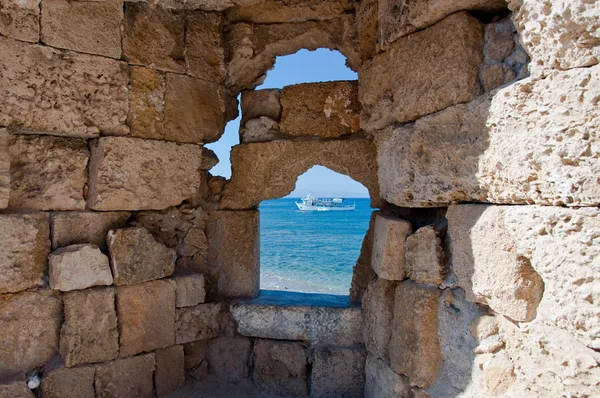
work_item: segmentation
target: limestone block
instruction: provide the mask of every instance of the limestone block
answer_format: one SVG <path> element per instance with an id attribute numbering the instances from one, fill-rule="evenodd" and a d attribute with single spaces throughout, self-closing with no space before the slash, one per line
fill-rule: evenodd
<path id="1" fill-rule="evenodd" d="M 374 271 L 371 265 L 372 251 L 375 219 L 378 212 L 372 212 L 369 223 L 369 228 L 366 233 L 361 246 L 361 251 L 356 263 L 353 268 L 353 272 L 350 293 L 350 298 L 353 303 L 360 303 L 369 283 L 377 275 Z"/>
<path id="2" fill-rule="evenodd" d="M 378 15 L 379 0 L 362 0 L 356 7 L 356 20 L 360 52 L 361 58 L 363 62 L 373 57 L 379 51 L 378 32 Z"/>
<path id="3" fill-rule="evenodd" d="M 480 93 L 478 74 L 483 58 L 483 26 L 479 21 L 465 12 L 459 12 L 424 30 L 417 32 L 398 40 L 384 53 L 376 56 L 362 66 L 359 75 L 359 98 L 362 105 L 361 125 L 364 130 L 371 131 L 385 127 L 394 121 L 403 123 L 413 121 L 422 116 L 439 111 L 453 105 L 470 101 Z"/>
<path id="4" fill-rule="evenodd" d="M 179 275 L 174 278 L 176 285 L 176 308 L 195 306 L 204 302 L 206 296 L 205 283 L 205 277 L 201 274 L 192 274 L 188 275 Z"/>
<path id="5" fill-rule="evenodd" d="M 224 86 L 212 82 L 194 78 L 190 76 L 168 73 L 166 77 L 165 108 L 165 130 L 164 139 L 170 141 L 193 143 L 215 142 L 223 134 L 226 122 L 227 100 Z"/>
<path id="6" fill-rule="evenodd" d="M 77 244 L 85 244 L 89 243 L 97 246 L 103 251 L 107 251 L 106 237 L 109 230 L 124 227 L 131 214 L 127 212 L 56 212 L 51 214 L 50 220 L 51 228 L 52 249 Z"/>
<path id="7" fill-rule="evenodd" d="M 195 368 L 207 360 L 208 354 L 208 344 L 210 340 L 206 339 L 207 340 L 199 340 L 183 344 L 184 350 L 184 365 L 185 369 L 190 369 Z"/>
<path id="8" fill-rule="evenodd" d="M 175 341 L 175 282 L 168 280 L 160 280 L 128 286 L 118 287 L 116 305 L 117 305 L 120 341 L 120 350 L 119 355 L 123 357 L 173 345 Z"/>
<path id="9" fill-rule="evenodd" d="M 0 242 L 0 293 L 8 293 L 17 292 L 43 284 L 43 276 L 46 270 L 48 255 L 50 251 L 48 217 L 44 214 L 25 214 L 23 215 L 0 215 L 0 234 L 2 238 Z"/>
<path id="10" fill-rule="evenodd" d="M 118 356 L 119 348 L 119 336 L 117 328 L 117 315 L 115 309 L 115 288 L 98 288 L 66 293 L 64 296 L 65 320 L 61 330 L 60 353 L 67 367 L 71 367 L 79 364 L 101 362 L 114 359 Z"/>
<path id="11" fill-rule="evenodd" d="M 79 290 L 94 286 L 107 286 L 112 284 L 113 280 L 108 257 L 101 252 L 98 247 L 92 244 L 82 244 L 78 245 L 72 245 L 58 249 L 49 255 L 49 282 L 52 289 L 63 291 Z"/>
<path id="12" fill-rule="evenodd" d="M 225 51 L 222 34 L 223 30 L 223 23 L 221 14 L 197 11 L 197 12 L 188 13 L 187 17 L 186 32 L 186 47 L 185 51 L 187 70 L 189 74 L 201 79 L 217 83 L 222 83 L 226 76 L 225 57 Z"/>
<path id="13" fill-rule="evenodd" d="M 92 366 L 80 366 L 75 368 L 59 368 L 45 371 L 42 380 L 40 390 L 42 398 L 95 398 L 94 386 L 95 368 Z"/>
<path id="14" fill-rule="evenodd" d="M 60 326 L 62 321 L 62 301 L 59 295 L 47 290 L 39 290 L 35 292 L 24 292 L 17 294 L 6 294 L 0 295 L 0 332 L 3 348 L 0 352 L 0 378 L 7 379 L 13 376 L 18 376 L 24 378 L 24 374 L 32 369 L 43 365 L 58 352 Z"/>
<path id="15" fill-rule="evenodd" d="M 368 355 L 365 364 L 365 383 L 364 398 L 402 398 L 411 396 L 411 389 L 407 379 L 403 376 L 397 374 L 383 361 L 374 356 Z"/>
<path id="16" fill-rule="evenodd" d="M 506 18 L 500 21 L 488 24 L 485 27 L 484 59 L 488 62 L 490 61 L 503 62 L 513 51 L 515 47 L 514 34 L 514 26 L 510 18 Z"/>
<path id="17" fill-rule="evenodd" d="M 208 347 L 208 359 L 210 372 L 220 378 L 229 382 L 240 382 L 249 376 L 249 368 L 248 363 L 251 350 L 251 342 L 249 338 L 236 336 L 238 337 L 221 337 L 211 340 Z"/>
<path id="18" fill-rule="evenodd" d="M 280 126 L 282 132 L 292 136 L 314 136 L 322 138 L 337 138 L 341 136 L 360 132 L 360 104 L 358 100 L 358 83 L 354 81 L 337 81 L 335 82 L 313 83 L 300 84 L 284 87 L 281 93 L 281 100 L 282 114 Z"/>
<path id="19" fill-rule="evenodd" d="M 499 329 L 497 317 L 488 315 L 476 318 L 469 326 L 472 335 L 479 341 L 483 340 L 489 337 L 498 333 Z"/>
<path id="20" fill-rule="evenodd" d="M 410 222 L 391 216 L 387 216 L 378 214 L 375 219 L 374 228 L 374 236 L 372 254 L 372 267 L 379 277 L 388 280 L 403 280 L 405 276 L 405 241 L 412 231 L 412 226 Z"/>
<path id="21" fill-rule="evenodd" d="M 271 340 L 259 340 L 254 344 L 253 353 L 254 359 L 253 378 L 254 384 L 262 390 L 283 396 L 306 396 L 308 393 L 307 380 L 307 356 L 304 348 L 300 343 L 269 341 Z"/>
<path id="22" fill-rule="evenodd" d="M 395 41 L 399 38 L 418 30 L 429 27 L 447 16 L 462 10 L 466 10 L 474 12 L 492 15 L 496 15 L 506 13 L 507 3 L 502 0 L 414 0 L 410 1 L 398 0 L 385 0 L 380 2 L 379 7 L 379 36 L 382 47 L 386 47 Z"/>
<path id="23" fill-rule="evenodd" d="M 202 158 L 201 169 L 204 170 L 210 170 L 216 165 L 220 162 L 217 156 L 212 150 L 205 147 L 202 147 Z"/>
<path id="24" fill-rule="evenodd" d="M 258 142 L 271 141 L 285 137 L 279 130 L 279 126 L 277 122 L 265 116 L 261 116 L 260 118 L 248 120 L 240 130 L 240 142 L 243 143 Z"/>
<path id="25" fill-rule="evenodd" d="M 23 43 L 5 38 L 0 38 L 0 53 L 4 54 L 0 62 L 0 68 L 3 72 L 3 77 L 0 87 L 0 125 L 37 132 L 42 131 L 55 135 L 89 137 L 97 137 L 101 132 L 105 134 L 126 134 L 129 130 L 125 125 L 128 109 L 128 72 L 126 63 L 108 58 L 65 51 L 56 50 L 49 47 Z M 56 85 L 55 81 L 60 81 L 60 86 Z"/>
<path id="26" fill-rule="evenodd" d="M 123 17 L 123 4 L 118 1 L 106 1 L 96 2 L 60 0 L 52 0 L 42 2 L 41 29 L 41 38 L 43 43 L 49 46 L 105 56 L 117 59 L 121 59 L 121 35 L 120 28 Z"/>
<path id="27" fill-rule="evenodd" d="M 260 252 L 259 241 L 259 215 L 257 211 L 217 211 L 209 213 L 207 226 L 208 250 L 208 267 L 213 268 L 218 272 L 217 281 L 219 295 L 226 297 L 255 297 L 259 290 L 259 256 Z"/>
<path id="28" fill-rule="evenodd" d="M 89 171 L 90 177 L 90 187 L 88 205 L 91 209 L 104 211 L 109 210 L 142 210 L 161 209 L 176 205 L 193 196 L 200 186 L 201 148 L 195 145 L 153 141 L 121 137 L 104 137 L 92 149 Z"/>
<path id="29" fill-rule="evenodd" d="M 286 22 L 296 22 L 316 20 L 328 20 L 337 17 L 353 10 L 352 2 L 348 0 L 326 0 L 328 1 L 316 0 L 301 1 L 295 0 L 287 0 L 280 2 L 258 1 L 246 1 L 247 6 L 240 1 L 233 1 L 243 6 L 231 8 L 226 12 L 228 19 L 237 22 L 241 21 L 265 24 L 270 24 Z"/>
<path id="30" fill-rule="evenodd" d="M 157 395 L 162 396 L 180 389 L 185 383 L 184 356 L 183 346 L 178 345 L 167 348 L 156 350 L 155 355 L 156 363 L 155 382 Z"/>
<path id="31" fill-rule="evenodd" d="M 348 176 L 364 185 L 369 191 L 373 207 L 380 206 L 377 178 L 377 170 L 376 151 L 372 141 L 367 139 L 349 139 L 347 140 L 307 141 L 281 141 L 245 144 L 234 146 L 231 152 L 232 178 L 225 188 L 221 202 L 222 208 L 235 209 L 243 209 L 256 208 L 262 200 L 284 197 L 294 189 L 296 178 L 317 164 Z"/>
<path id="32" fill-rule="evenodd" d="M 16 2 L 13 0 L 0 0 L 0 35 L 10 37 L 18 40 L 32 42 L 38 42 L 39 38 L 39 24 L 40 0 L 28 0 Z"/>
<path id="33" fill-rule="evenodd" d="M 22 380 L 18 381 L 14 381 L 6 384 L 0 384 L 0 396 L 8 398 L 34 398 L 35 396 L 32 390 L 29 389 L 26 382 Z"/>
<path id="34" fill-rule="evenodd" d="M 395 283 L 382 279 L 378 278 L 370 283 L 363 297 L 362 306 L 364 313 L 364 328 L 363 335 L 365 347 L 369 354 L 387 361 L 388 357 L 388 345 L 391 335 L 392 320 L 394 315 Z"/>
<path id="35" fill-rule="evenodd" d="M 143 67 L 130 67 L 130 98 L 129 96 L 130 107 L 127 122 L 130 127 L 132 136 L 141 138 L 152 139 L 164 139 L 164 107 L 165 85 L 165 74 L 157 70 Z"/>
<path id="36" fill-rule="evenodd" d="M 417 284 L 413 282 L 401 282 L 396 289 L 394 309 L 394 318 L 392 324 L 392 333 L 389 345 L 389 355 L 392 370 L 396 373 L 406 375 L 411 386 L 427 387 L 433 383 L 437 377 L 442 361 L 438 331 L 438 304 L 441 292 L 435 287 Z"/>
<path id="37" fill-rule="evenodd" d="M 145 282 L 166 277 L 174 273 L 176 255 L 175 251 L 158 242 L 147 229 L 140 227 L 134 227 L 108 231 L 107 239 L 115 285 L 128 285 Z"/>
<path id="38" fill-rule="evenodd" d="M 221 307 L 221 303 L 209 303 L 207 304 L 201 304 L 194 307 L 186 307 L 176 309 L 175 320 L 175 340 L 177 344 L 181 344 L 204 339 L 218 337 L 220 330 L 220 324 L 221 318 L 220 313 Z"/>
<path id="39" fill-rule="evenodd" d="M 364 389 L 365 367 L 365 353 L 363 349 L 359 348 L 322 348 L 320 347 L 313 350 L 312 359 L 312 367 L 310 396 L 315 398 L 328 397 L 338 397 L 359 398 L 363 397 Z"/>
<path id="40" fill-rule="evenodd" d="M 14 135 L 9 138 L 11 170 L 11 188 L 9 208 L 27 210 L 81 210 L 85 209 L 84 188 L 87 181 L 87 165 L 89 157 L 89 151 L 85 140 L 44 136 Z"/>
<path id="41" fill-rule="evenodd" d="M 184 73 L 185 69 L 185 18 L 182 12 L 161 7 L 157 7 L 141 2 L 126 2 L 124 6 L 123 35 L 123 56 L 131 64 L 139 64 L 152 67 L 161 70 Z"/>
<path id="42" fill-rule="evenodd" d="M 407 237 L 405 244 L 406 273 L 409 278 L 417 282 L 438 285 L 442 284 L 445 274 L 443 263 L 443 252 L 439 233 L 432 224 L 418 229 L 415 233 Z"/>
<path id="43" fill-rule="evenodd" d="M 241 125 L 245 126 L 249 120 L 261 118 L 263 116 L 276 122 L 280 120 L 282 110 L 280 100 L 281 90 L 277 89 L 262 89 L 260 90 L 244 90 L 241 94 L 241 104 L 240 102 L 242 116 Z"/>
<path id="44" fill-rule="evenodd" d="M 484 65 L 480 72 L 480 77 L 482 86 L 484 91 L 487 92 L 512 81 L 516 79 L 516 74 L 514 70 L 504 65 L 493 64 L 491 65 Z"/>
<path id="45" fill-rule="evenodd" d="M 341 298 L 336 296 L 313 294 L 263 291 L 257 299 L 233 302 L 230 309 L 237 324 L 237 332 L 245 336 L 282 340 L 294 340 L 307 341 L 317 344 L 345 346 L 363 343 L 363 315 L 360 307 L 352 306 L 347 298 Z"/>
<path id="46" fill-rule="evenodd" d="M 0 128 L 0 209 L 3 209 L 9 206 L 10 188 L 10 166 L 9 143 L 9 136 L 7 130 L 4 128 Z"/>
<path id="47" fill-rule="evenodd" d="M 107 362 L 97 366 L 95 378 L 95 386 L 96 396 L 104 398 L 113 397 L 148 397 L 153 396 L 153 377 L 155 366 L 155 357 L 153 353 L 128 358 L 115 360 L 111 362 Z"/>

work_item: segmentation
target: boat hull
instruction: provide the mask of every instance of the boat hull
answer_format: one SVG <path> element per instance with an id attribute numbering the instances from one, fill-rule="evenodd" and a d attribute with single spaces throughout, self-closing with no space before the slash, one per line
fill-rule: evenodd
<path id="1" fill-rule="evenodd" d="M 297 207 L 302 211 L 351 211 L 355 210 L 355 205 L 335 206 L 315 206 L 305 205 L 301 203 L 297 202 L 296 203 Z"/>

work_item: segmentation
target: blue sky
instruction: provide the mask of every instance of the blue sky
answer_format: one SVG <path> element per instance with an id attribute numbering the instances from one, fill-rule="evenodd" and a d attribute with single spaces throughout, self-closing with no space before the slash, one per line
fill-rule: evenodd
<path id="1" fill-rule="evenodd" d="M 319 49 L 315 51 L 301 50 L 294 54 L 277 58 L 274 69 L 268 72 L 264 83 L 256 89 L 279 88 L 294 84 L 302 83 L 341 80 L 357 80 L 357 74 L 345 66 L 346 59 L 340 52 L 323 49 Z M 298 178 L 293 196 L 301 195 L 311 191 L 314 195 L 323 196 L 368 197 L 368 192 L 364 186 L 348 177 L 334 172 L 321 166 L 315 166 Z M 210 172 L 214 175 L 219 175 L 229 178 L 231 174 L 231 168 L 229 160 L 229 154 L 232 146 L 239 143 L 238 133 L 240 121 L 240 117 L 227 124 L 224 134 L 218 142 L 206 145 L 216 153 L 220 161 Z"/>

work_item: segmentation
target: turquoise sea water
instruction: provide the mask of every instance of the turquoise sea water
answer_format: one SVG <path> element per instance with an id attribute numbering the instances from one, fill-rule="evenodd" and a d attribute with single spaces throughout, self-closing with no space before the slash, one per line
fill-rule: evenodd
<path id="1" fill-rule="evenodd" d="M 361 244 L 367 230 L 372 209 L 368 198 L 348 199 L 356 202 L 356 209 L 352 211 L 332 211 L 326 212 L 308 211 L 299 211 L 294 203 L 300 199 L 285 198 L 261 202 L 260 211 L 261 277 L 261 289 L 297 291 L 315 293 L 341 294 L 348 295 L 352 277 L 352 269 L 360 253 Z"/>

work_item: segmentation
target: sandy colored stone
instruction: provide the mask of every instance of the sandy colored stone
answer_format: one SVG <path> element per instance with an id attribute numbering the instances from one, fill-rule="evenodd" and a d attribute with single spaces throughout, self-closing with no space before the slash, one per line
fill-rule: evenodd
<path id="1" fill-rule="evenodd" d="M 361 0 L 356 7 L 356 20 L 360 52 L 361 58 L 363 62 L 373 57 L 379 51 L 378 32 L 378 15 L 379 0 Z"/>
<path id="2" fill-rule="evenodd" d="M 497 317 L 488 315 L 476 318 L 469 326 L 472 335 L 480 341 L 497 334 L 499 330 L 498 322 Z"/>
<path id="3" fill-rule="evenodd" d="M 154 238 L 148 230 L 142 227 L 132 227 L 109 231 L 107 238 L 108 247 L 110 255 L 110 262 L 114 278 L 115 285 L 130 285 L 163 278 L 172 274 L 175 268 L 176 252 Z"/>
<path id="4" fill-rule="evenodd" d="M 165 85 L 165 74 L 157 70 L 143 67 L 131 67 L 130 72 L 130 107 L 127 121 L 131 131 L 131 136 L 135 137 L 151 139 L 164 139 L 164 107 Z"/>
<path id="5" fill-rule="evenodd" d="M 442 244 L 439 233 L 433 225 L 419 228 L 414 234 L 407 237 L 405 244 L 405 257 L 406 261 L 405 266 L 407 276 L 411 279 L 417 282 L 438 285 L 442 284 L 445 274 L 443 263 L 444 254 L 442 248 Z"/>
<path id="6" fill-rule="evenodd" d="M 217 156 L 214 151 L 205 147 L 202 147 L 202 158 L 201 169 L 204 170 L 210 170 L 219 163 L 219 160 Z"/>
<path id="7" fill-rule="evenodd" d="M 350 291 L 350 298 L 353 303 L 360 303 L 371 280 L 377 276 L 371 265 L 374 228 L 375 217 L 379 213 L 375 211 L 371 213 L 369 224 L 369 227 L 362 242 L 360 254 L 355 265 L 353 267 L 353 272 Z"/>
<path id="8" fill-rule="evenodd" d="M 13 0 L 0 0 L 0 34 L 9 37 L 22 41 L 35 42 L 39 41 L 39 26 L 40 0 L 27 0 L 18 2 Z"/>
<path id="9" fill-rule="evenodd" d="M 92 366 L 80 366 L 75 368 L 59 368 L 50 370 L 46 369 L 41 385 L 40 390 L 42 398 L 95 398 L 94 386 L 95 368 Z"/>
<path id="10" fill-rule="evenodd" d="M 222 36 L 223 28 L 223 22 L 221 14 L 197 11 L 187 14 L 186 37 L 186 63 L 188 73 L 198 78 L 217 83 L 222 83 L 226 76 L 225 55 L 225 49 Z"/>
<path id="11" fill-rule="evenodd" d="M 120 348 L 119 355 L 123 357 L 170 346 L 175 343 L 175 282 L 168 280 L 160 280 L 128 286 L 120 286 L 117 291 L 117 298 L 116 302 L 118 315 Z"/>
<path id="12" fill-rule="evenodd" d="M 275 121 L 265 116 L 262 116 L 257 119 L 250 119 L 245 123 L 244 127 L 240 128 L 240 142 L 242 143 L 261 142 L 277 140 L 285 137 L 285 135 L 280 132 L 278 123 Z"/>
<path id="13" fill-rule="evenodd" d="M 185 383 L 184 356 L 183 346 L 178 345 L 167 348 L 156 350 L 155 354 L 156 364 L 155 378 L 156 392 L 158 396 L 162 396 L 180 389 Z"/>
<path id="14" fill-rule="evenodd" d="M 480 78 L 483 89 L 485 92 L 490 91 L 514 80 L 516 76 L 514 70 L 504 65 L 493 64 L 491 65 L 484 65 L 481 70 L 480 74 Z"/>
<path id="15" fill-rule="evenodd" d="M 209 303 L 198 305 L 194 307 L 177 308 L 175 320 L 175 343 L 181 344 L 204 339 L 218 337 L 220 330 L 220 322 L 221 318 L 220 313 L 221 307 L 221 303 Z"/>
<path id="16" fill-rule="evenodd" d="M 208 251 L 207 268 L 214 269 L 218 294 L 224 297 L 255 297 L 259 290 L 259 256 L 260 252 L 259 241 L 259 212 L 254 211 L 220 211 L 210 212 L 207 225 Z"/>
<path id="17" fill-rule="evenodd" d="M 10 188 L 10 166 L 9 143 L 9 138 L 8 131 L 4 128 L 0 128 L 0 209 L 3 209 L 9 206 Z"/>
<path id="18" fill-rule="evenodd" d="M 397 41 L 385 52 L 364 63 L 359 74 L 359 98 L 362 104 L 361 123 L 362 128 L 368 131 L 384 128 L 394 121 L 403 123 L 413 121 L 422 116 L 439 111 L 453 105 L 470 101 L 479 95 L 480 87 L 478 75 L 483 58 L 483 24 L 466 12 L 459 12 L 448 17 L 433 26 L 405 37 Z"/>
<path id="19" fill-rule="evenodd" d="M 410 282 L 401 282 L 396 289 L 394 309 L 394 316 L 392 324 L 392 333 L 389 345 L 389 354 L 391 367 L 396 373 L 406 375 L 411 386 L 427 387 L 433 383 L 437 377 L 442 361 L 438 331 L 438 304 L 441 292 L 435 287 L 431 287 Z"/>
<path id="20" fill-rule="evenodd" d="M 63 297 L 65 309 L 65 321 L 61 329 L 60 352 L 64 362 L 69 367 L 84 363 L 101 362 L 117 358 L 119 351 L 119 336 L 117 326 L 117 315 L 115 309 L 115 288 L 97 288 L 66 293 Z"/>
<path id="21" fill-rule="evenodd" d="M 197 367 L 207 360 L 209 339 L 204 340 L 199 340 L 183 344 L 184 350 L 184 363 L 185 369 L 192 369 Z"/>
<path id="22" fill-rule="evenodd" d="M 359 398 L 363 397 L 364 390 L 365 366 L 365 362 L 366 354 L 362 348 L 314 348 L 312 356 L 312 366 L 310 396 L 315 398 L 328 397 L 338 397 Z"/>
<path id="23" fill-rule="evenodd" d="M 50 220 L 51 227 L 52 249 L 77 244 L 93 244 L 99 247 L 102 251 L 107 251 L 106 237 L 109 230 L 119 228 L 125 225 L 131 214 L 127 212 L 56 212 L 51 214 Z"/>
<path id="24" fill-rule="evenodd" d="M 26 382 L 23 380 L 18 380 L 20 381 L 15 381 L 4 384 L 0 384 L 0 396 L 8 398 L 34 398 L 35 396 L 32 390 L 29 389 Z"/>
<path id="25" fill-rule="evenodd" d="M 210 341 L 208 349 L 209 372 L 220 378 L 229 382 L 240 382 L 249 376 L 249 358 L 251 351 L 251 342 L 249 338 L 236 336 L 238 337 L 220 337 Z"/>
<path id="26" fill-rule="evenodd" d="M 253 351 L 254 364 L 252 377 L 255 384 L 261 389 L 272 393 L 284 396 L 306 396 L 308 392 L 307 379 L 307 356 L 304 348 L 300 343 L 269 341 L 271 340 L 259 340 L 254 344 Z"/>
<path id="27" fill-rule="evenodd" d="M 394 315 L 395 283 L 384 279 L 377 278 L 370 283 L 363 297 L 362 306 L 364 313 L 364 329 L 363 333 L 365 348 L 375 358 L 379 358 L 387 361 L 388 357 L 388 345 L 392 331 L 392 320 Z"/>
<path id="28" fill-rule="evenodd" d="M 0 68 L 3 72 L 3 77 L 0 82 L 0 125 L 33 131 L 44 131 L 55 135 L 89 137 L 97 137 L 100 133 L 109 134 L 127 134 L 129 130 L 125 124 L 128 111 L 128 72 L 126 63 L 108 58 L 53 49 L 49 47 L 24 43 L 0 37 L 0 53 L 4 54 L 0 62 Z M 60 85 L 55 85 L 55 81 L 60 81 Z"/>
<path id="29" fill-rule="evenodd" d="M 96 367 L 95 384 L 96 397 L 102 398 L 115 397 L 152 397 L 154 388 L 153 377 L 155 366 L 155 355 L 151 353 L 104 363 Z"/>
<path id="30" fill-rule="evenodd" d="M 294 189 L 296 179 L 314 165 L 320 165 L 339 173 L 347 175 L 365 186 L 369 191 L 373 207 L 380 206 L 375 148 L 371 140 L 365 139 L 313 141 L 284 141 L 246 144 L 234 146 L 231 153 L 232 177 L 225 189 L 221 203 L 222 207 L 232 209 L 241 209 L 256 208 L 262 200 L 284 197 Z"/>
<path id="31" fill-rule="evenodd" d="M 123 18 L 123 5 L 118 1 L 84 1 L 53 0 L 49 1 L 43 1 L 41 9 L 41 39 L 43 43 L 49 46 L 105 56 L 117 59 L 121 59 L 121 22 Z"/>
<path id="32" fill-rule="evenodd" d="M 391 216 L 387 216 L 378 214 L 375 219 L 372 255 L 372 267 L 379 277 L 388 280 L 403 280 L 406 272 L 405 247 L 405 241 L 412 231 L 412 227 L 411 223 L 405 220 Z"/>
<path id="33" fill-rule="evenodd" d="M 500 21 L 488 24 L 485 27 L 484 57 L 486 61 L 491 61 L 502 62 L 512 53 L 515 47 L 514 34 L 515 29 L 511 19 L 510 18 L 506 18 Z"/>
<path id="34" fill-rule="evenodd" d="M 63 138 L 47 136 L 14 135 L 9 138 L 11 170 L 11 188 L 9 208 L 27 210 L 81 210 L 85 209 L 84 188 L 87 181 L 87 165 L 90 153 L 85 140 Z"/>
<path id="35" fill-rule="evenodd" d="M 56 250 L 49 255 L 49 282 L 52 289 L 63 291 L 79 290 L 94 286 L 107 286 L 113 284 L 113 279 L 109 264 L 109 260 L 107 256 L 102 253 L 98 247 L 92 244 L 81 244 L 64 247 Z"/>
<path id="36" fill-rule="evenodd" d="M 286 22 L 297 22 L 317 20 L 326 20 L 334 18 L 349 12 L 353 11 L 353 5 L 351 1 L 347 0 L 284 0 L 279 2 L 263 1 L 248 1 L 248 5 L 229 9 L 226 13 L 229 20 L 236 21 L 251 22 L 265 24 L 270 24 Z"/>
<path id="37" fill-rule="evenodd" d="M 412 396 L 410 386 L 406 377 L 399 375 L 392 371 L 388 364 L 374 356 L 368 355 L 365 364 L 365 385 L 364 398 L 407 398 Z"/>
<path id="38" fill-rule="evenodd" d="M 206 296 L 205 285 L 205 277 L 201 274 L 191 274 L 187 275 L 179 275 L 174 277 L 176 284 L 176 308 L 195 306 L 204 302 Z"/>
<path id="39" fill-rule="evenodd" d="M 42 366 L 51 358 L 58 353 L 60 327 L 62 320 L 62 301 L 60 295 L 47 290 L 40 290 L 36 292 L 24 292 L 17 294 L 6 294 L 0 295 L 0 333 L 2 337 L 2 348 L 0 352 L 0 379 L 8 379 L 14 375 L 24 379 L 25 373 L 34 368 Z"/>
<path id="40" fill-rule="evenodd" d="M 193 196 L 200 186 L 201 148 L 195 145 L 164 142 L 121 137 L 104 137 L 92 149 L 89 170 L 90 178 L 89 183 L 90 187 L 88 205 L 91 209 L 104 211 L 109 210 L 140 210 L 161 209 L 176 205 Z"/>
<path id="41" fill-rule="evenodd" d="M 280 100 L 281 90 L 277 89 L 262 89 L 260 90 L 246 90 L 242 91 L 240 104 L 242 117 L 241 126 L 245 126 L 250 119 L 257 119 L 263 117 L 263 116 L 276 122 L 280 120 L 282 110 Z"/>
<path id="42" fill-rule="evenodd" d="M 0 293 L 6 293 L 17 292 L 43 284 L 43 277 L 47 268 L 47 260 L 50 252 L 48 219 L 46 214 L 25 214 L 23 215 L 0 215 L 0 253 Z"/>

